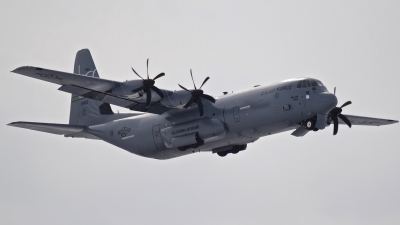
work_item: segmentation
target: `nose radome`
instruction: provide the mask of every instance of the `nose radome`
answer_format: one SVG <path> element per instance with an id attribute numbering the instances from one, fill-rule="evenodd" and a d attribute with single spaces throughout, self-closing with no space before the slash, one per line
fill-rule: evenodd
<path id="1" fill-rule="evenodd" d="M 316 97 L 316 111 L 321 114 L 326 114 L 337 105 L 338 101 L 335 95 L 327 92 L 322 92 L 324 93 L 319 93 Z"/>

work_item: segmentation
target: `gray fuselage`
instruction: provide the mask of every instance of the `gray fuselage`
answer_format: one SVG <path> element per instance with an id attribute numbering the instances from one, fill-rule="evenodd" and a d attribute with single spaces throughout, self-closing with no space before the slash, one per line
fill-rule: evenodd
<path id="1" fill-rule="evenodd" d="M 159 115 L 146 113 L 141 115 L 122 119 L 88 127 L 86 131 L 109 143 L 141 156 L 159 159 L 167 159 L 197 152 L 208 151 L 217 151 L 227 146 L 235 146 L 244 145 L 264 136 L 295 129 L 300 122 L 319 114 L 327 114 L 337 103 L 336 97 L 328 92 L 319 80 L 308 78 L 300 78 L 280 82 L 272 85 L 260 86 L 241 92 L 228 94 L 218 97 L 215 104 L 203 100 L 205 113 L 204 117 L 200 119 L 196 105 L 186 110 L 178 109 L 169 111 Z M 204 142 L 198 147 L 194 142 L 199 138 Z M 189 146 L 184 150 L 177 148 L 183 145 Z"/>

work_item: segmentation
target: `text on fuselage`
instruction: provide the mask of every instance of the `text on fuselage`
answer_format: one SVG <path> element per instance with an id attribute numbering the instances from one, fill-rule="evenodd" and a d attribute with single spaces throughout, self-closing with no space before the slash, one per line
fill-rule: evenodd
<path id="1" fill-rule="evenodd" d="M 182 133 L 193 130 L 199 129 L 199 125 L 195 125 L 197 126 L 193 126 L 181 129 L 176 130 L 171 132 L 171 135 L 179 134 Z"/>
<path id="2" fill-rule="evenodd" d="M 282 91 L 291 90 L 291 87 L 294 85 L 291 85 L 287 86 L 283 86 L 276 88 L 268 90 L 261 92 L 261 95 L 265 95 L 268 94 Z"/>

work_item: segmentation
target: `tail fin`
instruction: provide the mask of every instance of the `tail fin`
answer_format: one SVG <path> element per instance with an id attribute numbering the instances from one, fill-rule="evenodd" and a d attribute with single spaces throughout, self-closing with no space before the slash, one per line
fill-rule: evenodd
<path id="1" fill-rule="evenodd" d="M 76 95 L 72 95 L 71 103 L 69 125 L 81 125 L 86 126 L 98 124 L 103 123 L 105 119 L 103 115 L 109 115 L 114 114 L 109 104 Z M 74 69 L 74 73 L 86 76 L 99 77 L 99 75 L 89 50 L 87 49 L 83 49 L 78 51 L 76 55 Z"/>

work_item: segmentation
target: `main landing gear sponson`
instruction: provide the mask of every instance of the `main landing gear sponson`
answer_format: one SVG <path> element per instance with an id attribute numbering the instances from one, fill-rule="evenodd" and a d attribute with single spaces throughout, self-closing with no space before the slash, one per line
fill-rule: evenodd
<path id="1" fill-rule="evenodd" d="M 230 153 L 235 154 L 236 154 L 240 151 L 242 151 L 246 149 L 247 147 L 247 145 L 235 145 L 237 146 L 232 146 L 232 149 L 224 151 L 218 152 L 217 153 L 220 157 L 224 157 L 228 154 Z"/>
<path id="2" fill-rule="evenodd" d="M 204 140 L 202 140 L 199 136 L 197 132 L 195 138 L 196 139 L 196 143 L 194 144 L 189 145 L 185 146 L 178 147 L 178 150 L 182 151 L 186 151 L 188 149 L 193 148 L 197 148 L 203 145 L 204 145 Z"/>

